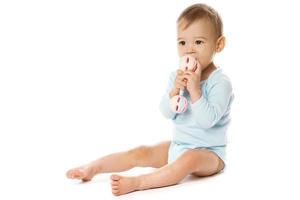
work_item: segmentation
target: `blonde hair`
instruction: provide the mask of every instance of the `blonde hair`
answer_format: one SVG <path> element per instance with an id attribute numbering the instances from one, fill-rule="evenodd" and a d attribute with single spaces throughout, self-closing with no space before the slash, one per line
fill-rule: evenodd
<path id="1" fill-rule="evenodd" d="M 177 20 L 177 23 L 184 19 L 187 22 L 184 28 L 183 26 L 183 29 L 186 29 L 188 27 L 197 20 L 205 18 L 208 19 L 213 26 L 215 30 L 217 38 L 218 38 L 223 35 L 223 25 L 222 20 L 220 16 L 217 12 L 216 10 L 215 10 L 211 7 L 205 4 L 195 4 L 188 7 L 182 12 Z"/>

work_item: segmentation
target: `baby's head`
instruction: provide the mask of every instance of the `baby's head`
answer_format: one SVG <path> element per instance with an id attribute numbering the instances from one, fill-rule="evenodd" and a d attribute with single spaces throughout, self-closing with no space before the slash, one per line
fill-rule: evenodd
<path id="1" fill-rule="evenodd" d="M 196 58 L 200 61 L 202 70 L 203 70 L 211 63 L 216 52 L 220 52 L 224 48 L 225 42 L 225 38 L 223 35 L 223 28 L 222 21 L 218 13 L 212 8 L 204 4 L 194 4 L 183 11 L 179 17 L 177 21 L 178 50 L 179 56 L 190 55 Z"/>

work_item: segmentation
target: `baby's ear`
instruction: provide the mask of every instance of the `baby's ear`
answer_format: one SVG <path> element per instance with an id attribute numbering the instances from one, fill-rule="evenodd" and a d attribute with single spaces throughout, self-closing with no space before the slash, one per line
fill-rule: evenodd
<path id="1" fill-rule="evenodd" d="M 224 49 L 225 45 L 225 38 L 226 37 L 222 36 L 218 38 L 216 44 L 216 52 L 220 52 Z"/>

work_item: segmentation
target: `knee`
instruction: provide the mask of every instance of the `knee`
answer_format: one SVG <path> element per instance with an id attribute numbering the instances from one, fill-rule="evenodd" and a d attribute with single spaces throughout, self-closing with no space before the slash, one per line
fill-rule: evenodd
<path id="1" fill-rule="evenodd" d="M 193 174 L 197 176 L 207 176 L 212 175 L 220 171 L 221 171 L 222 167 L 219 163 L 220 163 L 219 158 L 212 153 L 213 152 L 196 150 L 191 149 L 183 153 L 184 162 L 188 165 L 189 165 L 191 170 L 191 174 Z"/>
<path id="2" fill-rule="evenodd" d="M 201 164 L 201 156 L 199 156 L 199 152 L 196 152 L 196 150 L 190 149 L 186 151 L 180 156 L 180 158 L 182 163 L 184 163 L 192 168 L 192 171 L 197 170 Z"/>
<path id="3" fill-rule="evenodd" d="M 185 151 L 180 158 L 181 158 L 183 163 L 185 163 L 191 167 L 192 171 L 196 171 L 201 170 L 204 166 L 208 166 L 208 164 L 211 168 L 215 168 L 219 167 L 217 165 L 219 162 L 219 160 L 217 156 L 212 156 L 213 153 L 212 153 L 208 151 L 203 151 L 194 149 L 190 149 L 186 151 Z"/>

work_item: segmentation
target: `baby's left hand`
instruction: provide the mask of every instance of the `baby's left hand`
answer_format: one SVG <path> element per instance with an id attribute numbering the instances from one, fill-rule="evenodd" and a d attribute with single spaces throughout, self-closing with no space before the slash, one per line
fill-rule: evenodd
<path id="1" fill-rule="evenodd" d="M 185 71 L 183 76 L 187 81 L 186 89 L 187 89 L 191 97 L 194 94 L 198 94 L 200 89 L 201 71 L 202 73 L 201 67 L 199 62 L 197 60 L 197 67 L 194 73 L 192 70 L 189 70 Z"/>

